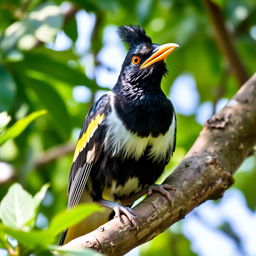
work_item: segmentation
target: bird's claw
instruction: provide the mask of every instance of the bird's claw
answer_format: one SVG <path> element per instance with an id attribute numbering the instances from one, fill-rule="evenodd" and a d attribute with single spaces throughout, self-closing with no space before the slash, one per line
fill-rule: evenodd
<path id="1" fill-rule="evenodd" d="M 134 226 L 137 226 L 138 222 L 137 224 L 136 216 L 133 210 L 129 207 L 121 206 L 122 205 L 118 205 L 113 208 L 113 209 L 115 213 L 115 217 L 117 218 L 117 217 L 121 219 L 121 216 L 122 214 L 125 215 Z"/>
<path id="2" fill-rule="evenodd" d="M 153 192 L 158 192 L 164 196 L 165 196 L 167 200 L 168 200 L 170 204 L 172 204 L 172 200 L 171 195 L 168 191 L 169 190 L 175 191 L 176 189 L 176 188 L 171 186 L 171 185 L 166 184 L 156 185 L 158 184 L 154 184 L 150 186 L 149 186 L 147 194 L 152 196 Z"/>
<path id="3" fill-rule="evenodd" d="M 135 226 L 137 226 L 138 225 L 136 215 L 133 210 L 129 207 L 124 206 L 119 204 L 119 203 L 106 200 L 102 199 L 103 200 L 98 201 L 99 204 L 105 207 L 112 209 L 115 213 L 115 217 L 118 217 L 121 221 L 122 214 L 126 216 L 131 223 Z"/>

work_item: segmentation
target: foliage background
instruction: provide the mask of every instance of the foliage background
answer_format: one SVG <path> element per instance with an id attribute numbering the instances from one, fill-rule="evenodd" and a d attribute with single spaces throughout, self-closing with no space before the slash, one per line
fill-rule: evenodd
<path id="1" fill-rule="evenodd" d="M 206 5 L 208 1 L 164 0 L 134 0 L 126 1 L 118 0 L 94 1 L 90 0 L 65 2 L 60 0 L 51 1 L 33 0 L 1 0 L 0 5 L 0 112 L 7 111 L 10 121 L 6 115 L 1 115 L 0 125 L 10 127 L 18 120 L 33 112 L 45 109 L 48 113 L 36 119 L 19 136 L 4 143 L 0 149 L 0 200 L 13 182 L 20 182 L 30 193 L 34 194 L 46 183 L 52 184 L 41 206 L 36 224 L 38 228 L 45 228 L 52 217 L 66 206 L 66 197 L 67 181 L 75 142 L 84 117 L 93 102 L 104 92 L 113 86 L 117 78 L 126 49 L 115 34 L 116 26 L 126 24 L 138 24 L 143 26 L 156 43 L 176 42 L 181 46 L 167 61 L 169 72 L 162 84 L 165 93 L 170 96 L 178 113 L 178 134 L 177 149 L 171 162 L 167 167 L 165 175 L 169 174 L 183 157 L 197 136 L 204 122 L 234 94 L 241 84 L 231 70 L 229 62 L 219 48 Z M 235 183 L 223 200 L 204 204 L 179 223 L 156 238 L 151 242 L 132 252 L 133 255 L 212 255 L 256 255 L 256 246 L 252 238 L 256 236 L 256 216 L 255 212 L 256 200 L 255 180 L 256 176 L 256 158 L 253 156 L 247 159 L 235 176 Z M 255 71 L 256 47 L 256 3 L 252 0 L 215 0 L 214 3 L 224 16 L 226 27 L 241 62 L 249 77 Z M 5 127 L 1 131 L 3 136 Z"/>

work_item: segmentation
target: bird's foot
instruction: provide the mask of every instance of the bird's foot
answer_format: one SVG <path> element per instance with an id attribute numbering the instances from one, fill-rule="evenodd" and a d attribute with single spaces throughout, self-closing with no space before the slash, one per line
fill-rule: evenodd
<path id="1" fill-rule="evenodd" d="M 170 204 L 172 204 L 172 200 L 171 195 L 168 190 L 176 191 L 176 188 L 171 186 L 172 185 L 164 184 L 159 185 L 157 184 L 153 184 L 148 187 L 148 191 L 147 194 L 152 196 L 153 192 L 158 192 L 164 196 L 165 196 L 167 200 L 168 200 Z"/>
<path id="2" fill-rule="evenodd" d="M 137 221 L 135 212 L 129 207 L 126 207 L 121 205 L 116 202 L 114 202 L 106 200 L 102 200 L 99 202 L 101 205 L 114 210 L 115 214 L 114 218 L 122 218 L 122 215 L 125 215 L 131 223 L 135 226 L 137 226 Z"/>
<path id="3" fill-rule="evenodd" d="M 136 216 L 133 210 L 129 207 L 127 207 L 117 204 L 118 205 L 114 207 L 115 217 L 121 218 L 121 214 L 125 215 L 134 226 L 138 225 L 137 224 Z"/>

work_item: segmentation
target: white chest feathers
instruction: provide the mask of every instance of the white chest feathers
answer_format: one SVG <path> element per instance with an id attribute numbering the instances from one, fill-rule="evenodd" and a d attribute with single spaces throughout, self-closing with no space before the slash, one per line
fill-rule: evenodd
<path id="1" fill-rule="evenodd" d="M 110 151 L 112 156 L 116 156 L 120 154 L 125 157 L 131 157 L 137 159 L 139 159 L 145 151 L 148 146 L 150 146 L 150 150 L 148 154 L 154 161 L 159 161 L 165 158 L 167 153 L 173 150 L 173 148 L 175 137 L 175 116 L 173 116 L 173 119 L 168 131 L 164 134 L 162 134 L 157 137 L 153 137 L 150 135 L 147 137 L 140 137 L 133 133 L 128 131 L 120 119 L 117 115 L 115 110 L 112 105 L 112 111 L 108 117 L 107 116 L 108 130 L 104 142 L 105 146 L 105 150 Z"/>

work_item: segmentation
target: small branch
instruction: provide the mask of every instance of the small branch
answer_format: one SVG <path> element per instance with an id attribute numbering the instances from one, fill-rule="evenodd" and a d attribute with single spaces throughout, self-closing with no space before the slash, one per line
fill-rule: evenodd
<path id="1" fill-rule="evenodd" d="M 73 154 L 73 153 L 75 149 L 75 144 L 71 143 L 67 143 L 65 144 L 59 145 L 55 147 L 51 148 L 47 151 L 42 154 L 37 160 L 34 164 L 34 170 L 38 170 L 43 166 L 52 162 L 57 159 L 58 159 L 63 156 L 69 154 Z M 12 183 L 16 181 L 17 179 L 17 172 L 13 171 L 13 172 L 8 178 L 4 179 L 0 179 L 0 185 L 3 185 Z"/>
<path id="2" fill-rule="evenodd" d="M 38 159 L 35 164 L 35 168 L 39 168 L 55 160 L 60 158 L 60 157 L 74 152 L 75 148 L 75 144 L 67 143 L 68 144 L 63 144 L 52 148 L 46 152 L 40 157 Z"/>
<path id="3" fill-rule="evenodd" d="M 13 173 L 9 176 L 9 177 L 4 179 L 0 179 L 0 185 L 12 184 L 15 180 L 16 181 L 17 176 Z"/>
<path id="4" fill-rule="evenodd" d="M 213 116 L 216 112 L 216 107 L 217 103 L 223 96 L 226 90 L 227 82 L 229 75 L 230 71 L 228 67 L 226 67 L 223 71 L 221 75 L 219 83 L 216 88 L 214 93 L 213 100 Z"/>
<path id="5" fill-rule="evenodd" d="M 224 55 L 227 59 L 231 68 L 231 70 L 234 74 L 239 84 L 240 85 L 241 85 L 249 78 L 246 69 L 238 55 L 230 35 L 226 27 L 225 26 L 225 21 L 221 12 L 220 8 L 214 3 L 210 0 L 204 0 L 204 2 L 205 6 L 214 28 L 215 32 L 216 39 L 220 49 L 223 53 Z"/>
<path id="6" fill-rule="evenodd" d="M 69 21 L 70 23 L 70 20 L 74 18 L 75 15 L 79 10 L 80 9 L 75 6 L 71 4 L 70 4 L 69 8 L 63 12 L 64 18 L 64 25 L 68 23 Z"/>
<path id="7" fill-rule="evenodd" d="M 27 9 L 28 8 L 30 3 L 31 3 L 31 0 L 23 0 L 20 5 L 19 7 L 15 12 L 15 16 L 18 18 L 23 18 L 21 17 L 25 16 Z"/>
<path id="8" fill-rule="evenodd" d="M 60 248 L 64 249 L 79 248 L 91 248 L 99 251 L 107 255 L 123 255 L 133 248 L 152 239 L 171 225 L 183 218 L 196 207 L 207 200 L 220 198 L 225 190 L 233 183 L 232 175 L 252 150 L 256 142 L 256 135 L 255 131 L 256 123 L 256 74 L 248 81 L 247 81 L 237 93 L 221 111 L 208 120 L 196 141 L 184 159 L 175 170 L 164 182 L 176 188 L 176 191 L 172 191 L 172 201 L 171 205 L 162 195 L 156 193 L 144 200 L 134 208 L 138 221 L 138 226 L 134 227 L 125 216 L 122 219 L 116 218 L 106 223 L 93 232 L 77 238 L 73 240 Z"/>

